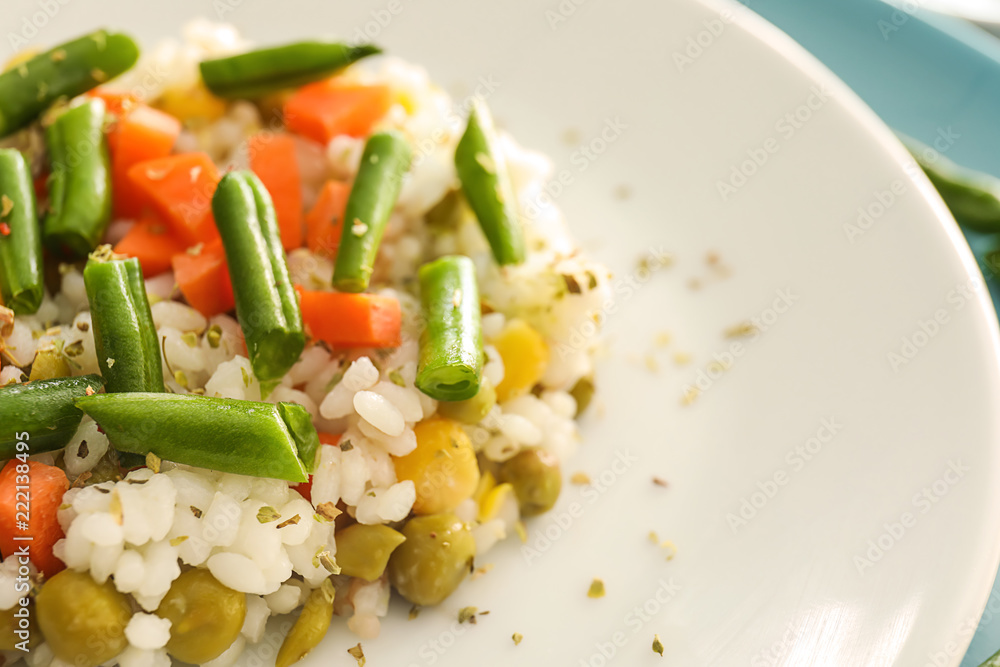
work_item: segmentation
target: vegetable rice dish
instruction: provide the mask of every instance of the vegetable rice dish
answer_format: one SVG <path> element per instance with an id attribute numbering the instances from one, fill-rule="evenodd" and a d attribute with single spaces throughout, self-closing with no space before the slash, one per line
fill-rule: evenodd
<path id="1" fill-rule="evenodd" d="M 277 667 L 299 662 L 339 622 L 362 640 L 376 638 L 393 594 L 416 608 L 438 605 L 457 589 L 498 542 L 530 533 L 531 518 L 551 509 L 561 493 L 564 463 L 578 445 L 577 418 L 592 400 L 599 333 L 593 315 L 610 297 L 608 271 L 577 248 L 559 211 L 542 194 L 553 165 L 496 128 L 484 92 L 454 101 L 423 70 L 369 45 L 320 40 L 256 48 L 227 26 L 200 20 L 145 54 L 123 33 L 100 30 L 49 49 L 18 54 L 0 74 L 0 663 L 24 660 L 32 667 L 164 667 L 177 662 L 228 667 L 263 637 L 269 618 L 288 615 L 290 629 L 276 653 Z"/>

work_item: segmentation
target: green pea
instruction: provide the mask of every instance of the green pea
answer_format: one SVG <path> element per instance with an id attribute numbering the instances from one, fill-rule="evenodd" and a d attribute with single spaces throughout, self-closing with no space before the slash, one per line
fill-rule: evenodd
<path id="1" fill-rule="evenodd" d="M 391 583 L 401 595 L 411 603 L 423 606 L 433 606 L 443 601 L 459 586 L 471 568 L 476 548 L 475 542 L 467 526 L 453 514 L 445 513 L 417 517 L 409 521 L 401 531 L 407 540 L 395 550 L 390 558 L 388 571 Z"/>
<path id="2" fill-rule="evenodd" d="M 438 406 L 438 414 L 466 424 L 478 424 L 490 411 L 496 405 L 496 392 L 494 387 L 484 376 L 481 380 L 479 390 L 475 396 L 466 400 L 453 402 L 445 401 L 440 402 Z"/>
<path id="3" fill-rule="evenodd" d="M 174 582 L 155 614 L 171 621 L 170 638 L 166 648 L 173 657 L 183 662 L 194 664 L 202 664 L 216 658 L 229 648 L 239 636 L 246 617 L 246 598 L 244 593 L 235 591 L 221 584 L 207 569 L 193 569 L 181 574 Z"/>
<path id="4" fill-rule="evenodd" d="M 94 667 L 117 657 L 128 645 L 123 631 L 133 615 L 127 597 L 117 591 L 111 582 L 99 584 L 87 573 L 65 570 L 46 581 L 36 599 L 36 617 L 41 631 L 56 657 L 77 667 Z"/>
<path id="5" fill-rule="evenodd" d="M 383 575 L 392 552 L 407 539 L 401 533 L 384 525 L 371 525 L 355 524 L 336 533 L 337 554 L 336 558 L 343 574 L 364 579 L 368 581 L 374 581 Z"/>
<path id="6" fill-rule="evenodd" d="M 331 579 L 326 579 L 321 587 L 312 591 L 299 617 L 282 644 L 277 655 L 275 667 L 287 667 L 301 660 L 319 644 L 329 629 L 333 613 L 334 591 Z"/>
<path id="7" fill-rule="evenodd" d="M 561 493 L 562 475 L 557 459 L 546 451 L 535 448 L 522 450 L 515 456 L 501 464 L 497 472 L 498 481 L 512 484 L 518 500 L 521 516 L 528 517 L 539 515 L 551 509 Z"/>

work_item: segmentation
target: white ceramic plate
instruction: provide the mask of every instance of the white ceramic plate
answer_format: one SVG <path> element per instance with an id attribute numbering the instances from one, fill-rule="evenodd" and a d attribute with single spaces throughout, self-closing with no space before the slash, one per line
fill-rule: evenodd
<path id="1" fill-rule="evenodd" d="M 517 139 L 552 155 L 565 176 L 558 200 L 587 248 L 614 267 L 620 283 L 606 314 L 612 350 L 600 376 L 600 408 L 587 420 L 581 453 L 569 468 L 589 472 L 596 487 L 569 487 L 554 512 L 530 523 L 530 551 L 513 542 L 489 555 L 496 568 L 412 622 L 397 603 L 379 641 L 364 642 L 370 665 L 825 665 L 957 665 L 979 616 L 1000 554 L 998 382 L 996 320 L 973 261 L 949 216 L 924 179 L 903 168 L 907 157 L 875 116 L 811 56 L 756 16 L 721 2 L 618 0 L 463 2 L 438 0 L 337 3 L 250 0 L 69 2 L 48 19 L 36 0 L 5 2 L 4 32 L 26 33 L 21 17 L 40 26 L 31 42 L 48 43 L 105 23 L 129 29 L 149 44 L 198 14 L 221 15 L 258 41 L 274 42 L 326 32 L 352 37 L 359 26 L 393 52 L 425 64 L 438 81 L 470 91 L 483 81 L 494 82 L 489 102 Z M 340 623 L 307 665 L 354 665 L 345 649 L 356 642 Z M 636 270 L 639 256 L 661 249 L 675 254 L 675 265 L 650 277 Z M 764 330 L 751 338 L 727 339 L 724 329 L 756 317 Z M 475 626 L 456 626 L 457 610 L 470 604 L 491 612 Z M 272 664 L 276 635 L 243 661 L 247 665 Z M 652 529 L 679 548 L 673 561 L 647 538 Z M 606 581 L 605 599 L 585 597 L 592 577 Z M 700 383 L 701 393 L 690 406 L 681 406 L 684 387 Z M 666 647 L 663 660 L 650 649 L 655 633 Z M 688 366 L 673 363 L 676 351 L 692 355 Z M 722 268 L 707 265 L 707 253 L 717 253 Z M 669 346 L 656 345 L 662 332 L 673 334 Z M 668 489 L 652 484 L 653 475 L 669 480 Z M 736 184 L 724 199 L 718 182 Z"/>

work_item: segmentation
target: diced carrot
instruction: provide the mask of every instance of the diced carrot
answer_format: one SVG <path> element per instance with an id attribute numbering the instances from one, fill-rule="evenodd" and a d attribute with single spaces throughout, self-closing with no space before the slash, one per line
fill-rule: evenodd
<path id="1" fill-rule="evenodd" d="M 335 136 L 344 134 L 356 137 L 363 137 L 369 134 L 374 124 L 386 114 L 392 103 L 392 93 L 389 87 L 381 85 L 365 86 L 331 79 L 307 85 L 297 90 L 284 105 L 285 126 L 291 131 L 323 144 L 327 143 Z"/>
<path id="2" fill-rule="evenodd" d="M 329 180 L 323 187 L 316 202 L 310 211 L 306 214 L 307 244 L 311 252 L 331 258 L 336 256 L 342 233 L 344 213 L 351 188 L 350 184 L 341 181 Z"/>
<path id="3" fill-rule="evenodd" d="M 262 132 L 251 137 L 248 141 L 249 162 L 252 170 L 260 179 L 270 194 L 274 205 L 283 247 L 287 250 L 301 247 L 303 239 L 302 195 L 300 174 L 296 157 L 295 140 L 291 135 Z"/>
<path id="4" fill-rule="evenodd" d="M 176 238 L 164 224 L 151 214 L 147 214 L 135 224 L 113 249 L 115 253 L 138 258 L 142 267 L 143 273 L 146 278 L 158 275 L 170 269 L 173 255 L 185 251 L 185 244 Z"/>
<path id="5" fill-rule="evenodd" d="M 98 87 L 88 92 L 88 96 L 102 99 L 105 103 L 106 111 L 120 118 L 130 112 L 139 102 L 137 96 L 129 92 L 113 91 L 102 87 Z"/>
<path id="6" fill-rule="evenodd" d="M 381 348 L 398 347 L 401 343 L 401 308 L 398 299 L 381 295 L 310 291 L 296 284 L 296 289 L 299 293 L 303 320 L 310 334 L 334 347 L 370 347 Z"/>
<path id="7" fill-rule="evenodd" d="M 320 445 L 337 446 L 341 438 L 341 434 L 333 434 L 322 432 L 318 433 Z M 311 474 L 308 482 L 302 483 L 291 487 L 299 492 L 305 499 L 311 502 L 312 480 Z"/>
<path id="8" fill-rule="evenodd" d="M 145 105 L 126 101 L 122 102 L 121 113 L 108 134 L 109 149 L 111 153 L 114 213 L 117 218 L 136 218 L 140 215 L 144 202 L 142 194 L 129 178 L 129 170 L 138 163 L 168 156 L 180 133 L 181 127 L 180 122 L 168 114 Z"/>
<path id="9" fill-rule="evenodd" d="M 220 238 L 201 246 L 196 253 L 196 247 L 174 255 L 172 261 L 175 282 L 188 303 L 207 318 L 233 309 L 235 302 L 224 249 Z"/>
<path id="10" fill-rule="evenodd" d="M 14 554 L 20 547 L 27 547 L 31 562 L 49 578 L 66 567 L 53 553 L 53 546 L 64 534 L 57 519 L 57 512 L 62 502 L 63 495 L 69 486 L 66 475 L 60 468 L 33 461 L 23 462 L 15 459 L 8 462 L 0 472 L 0 551 L 5 555 Z M 16 537 L 27 537 L 31 540 L 17 540 Z"/>
<path id="11" fill-rule="evenodd" d="M 158 159 L 141 162 L 131 167 L 128 172 L 129 179 L 179 239 L 189 246 L 199 243 L 207 243 L 219 238 L 211 209 L 211 200 L 220 177 L 218 170 L 207 154 L 199 152 L 186 154 L 172 155 Z"/>

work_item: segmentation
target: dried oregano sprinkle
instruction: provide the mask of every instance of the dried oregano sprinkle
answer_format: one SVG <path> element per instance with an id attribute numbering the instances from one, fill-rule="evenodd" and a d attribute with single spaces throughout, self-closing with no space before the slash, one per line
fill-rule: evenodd
<path id="1" fill-rule="evenodd" d="M 355 658 L 359 667 L 365 667 L 366 660 L 360 641 L 357 645 L 351 648 L 347 649 L 347 652 Z"/>
<path id="2" fill-rule="evenodd" d="M 280 518 L 280 514 L 275 508 L 268 506 L 264 506 L 259 509 L 257 516 L 258 521 L 263 524 L 275 521 Z"/>

